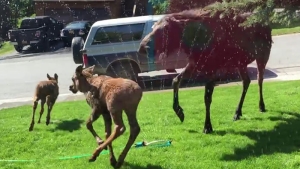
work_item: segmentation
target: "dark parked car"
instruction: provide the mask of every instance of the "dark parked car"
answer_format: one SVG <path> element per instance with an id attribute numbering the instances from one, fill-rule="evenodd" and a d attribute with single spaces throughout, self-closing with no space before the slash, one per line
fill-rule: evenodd
<path id="1" fill-rule="evenodd" d="M 10 41 L 14 46 L 17 52 L 21 52 L 24 46 L 28 45 L 33 46 L 39 46 L 39 49 L 43 49 L 44 51 L 48 50 L 50 45 L 48 44 L 52 41 L 61 39 L 60 38 L 60 31 L 63 27 L 63 24 L 59 21 L 58 21 L 51 17 L 47 16 L 37 16 L 35 17 L 25 18 L 21 21 L 20 28 L 18 29 L 12 29 L 8 31 L 8 37 Z"/>
<path id="2" fill-rule="evenodd" d="M 81 37 L 85 40 L 87 36 L 92 25 L 92 22 L 90 21 L 74 21 L 72 22 L 71 22 L 64 27 L 65 28 L 61 30 L 61 37 L 65 45 L 66 46 L 70 46 L 72 41 L 73 37 Z"/>

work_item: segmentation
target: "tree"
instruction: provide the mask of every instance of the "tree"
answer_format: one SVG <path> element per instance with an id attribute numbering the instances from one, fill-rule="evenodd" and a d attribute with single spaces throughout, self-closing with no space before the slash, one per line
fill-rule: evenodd
<path id="1" fill-rule="evenodd" d="M 254 12 L 254 15 L 248 18 L 246 22 L 241 25 L 245 26 L 253 24 L 258 22 L 264 24 L 275 24 L 288 25 L 296 20 L 297 16 L 295 11 L 299 9 L 300 5 L 300 0 L 191 0 L 187 1 L 179 0 L 165 0 L 167 1 L 159 0 L 149 0 L 154 6 L 157 10 L 158 8 L 157 13 L 172 13 L 190 9 L 195 8 L 203 8 L 207 9 L 212 10 L 212 14 L 216 14 L 216 12 L 221 13 L 221 15 L 227 15 L 231 13 L 238 14 L 244 12 Z M 275 12 L 275 8 L 283 8 L 283 11 L 279 12 Z"/>
<path id="2" fill-rule="evenodd" d="M 149 1 L 153 6 L 155 13 L 156 14 L 162 14 L 166 13 L 169 7 L 170 1 L 171 0 L 149 0 Z"/>
<path id="3" fill-rule="evenodd" d="M 253 12 L 254 14 L 250 17 L 248 17 L 246 21 L 241 25 L 248 26 L 255 23 L 268 24 L 268 25 L 273 24 L 289 25 L 293 22 L 297 20 L 296 10 L 298 10 L 300 6 L 300 0 L 228 0 L 224 0 L 221 2 L 217 2 L 210 5 L 204 8 L 214 11 L 212 13 L 220 12 L 223 16 L 230 14 L 230 13 L 237 14 L 245 12 Z M 275 8 L 283 8 L 282 12 L 275 11 Z"/>
<path id="4" fill-rule="evenodd" d="M 0 2 L 0 7 L 1 5 L 0 11 L 1 15 L 0 16 L 0 39 L 5 40 L 7 37 L 7 32 L 11 27 L 11 20 L 12 16 L 11 11 L 6 1 L 4 1 L 4 0 Z"/>

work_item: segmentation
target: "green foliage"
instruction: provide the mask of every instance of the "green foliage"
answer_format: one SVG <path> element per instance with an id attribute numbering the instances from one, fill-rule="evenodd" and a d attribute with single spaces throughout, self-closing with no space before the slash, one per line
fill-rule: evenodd
<path id="1" fill-rule="evenodd" d="M 221 14 L 226 16 L 227 15 L 233 12 L 235 15 L 240 13 L 247 12 L 255 12 L 252 16 L 247 18 L 246 22 L 241 25 L 246 26 L 248 26 L 257 23 L 261 23 L 267 25 L 276 23 L 284 25 L 289 25 L 296 20 L 296 10 L 300 7 L 289 5 L 291 6 L 284 6 L 283 11 L 279 12 L 274 10 L 278 5 L 275 0 L 231 0 L 229 1 L 223 0 L 223 2 L 217 2 L 213 4 L 206 7 L 206 9 L 208 9 L 213 10 L 212 15 L 216 13 L 217 12 L 221 12 Z"/>
<path id="2" fill-rule="evenodd" d="M 162 14 L 166 13 L 166 12 L 168 9 L 170 2 L 170 0 L 149 0 L 150 4 L 151 2 L 155 10 L 155 14 Z"/>
<path id="3" fill-rule="evenodd" d="M 9 23 L 15 27 L 16 27 L 18 23 L 18 19 L 21 18 L 28 16 L 30 16 L 34 14 L 34 4 L 33 0 L 3 0 L 2 3 L 6 5 L 9 9 L 10 14 L 9 15 L 7 18 L 9 18 Z"/>
<path id="4" fill-rule="evenodd" d="M 240 25 L 246 26 L 253 25 L 251 24 L 259 23 L 267 25 L 272 24 L 278 24 L 288 26 L 297 20 L 296 10 L 299 9 L 299 1 L 281 0 L 224 0 L 221 2 L 216 2 L 210 5 L 205 7 L 205 9 L 212 10 L 212 15 L 216 14 L 216 12 L 221 12 L 221 15 L 225 16 L 233 12 L 236 15 L 245 12 L 255 12 L 252 16 L 247 18 L 247 21 Z M 170 4 L 170 0 L 149 0 L 153 5 L 156 10 L 156 14 L 165 13 L 168 8 Z M 275 8 L 282 8 L 282 11 L 275 10 Z M 176 0 L 172 0 L 171 3 L 176 3 Z M 198 8 L 195 5 L 194 8 Z"/>
<path id="5" fill-rule="evenodd" d="M 33 0 L 8 0 L 12 11 L 19 16 L 20 19 L 20 17 L 31 16 L 33 13 L 34 15 L 34 4 Z"/>

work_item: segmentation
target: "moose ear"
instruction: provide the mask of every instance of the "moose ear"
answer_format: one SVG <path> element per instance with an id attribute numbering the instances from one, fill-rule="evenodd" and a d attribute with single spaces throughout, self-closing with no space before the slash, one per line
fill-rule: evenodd
<path id="1" fill-rule="evenodd" d="M 57 81 L 58 80 L 58 76 L 55 72 L 54 77 Z"/>
<path id="2" fill-rule="evenodd" d="M 83 69 L 83 67 L 84 66 L 80 65 L 76 68 L 76 71 L 74 72 L 81 74 Z"/>
<path id="3" fill-rule="evenodd" d="M 95 65 L 94 65 L 92 66 L 91 66 L 87 68 L 86 67 L 83 71 L 88 73 L 92 75 L 94 72 Z"/>
<path id="4" fill-rule="evenodd" d="M 47 78 L 50 79 L 52 78 L 50 76 L 47 72 Z"/>

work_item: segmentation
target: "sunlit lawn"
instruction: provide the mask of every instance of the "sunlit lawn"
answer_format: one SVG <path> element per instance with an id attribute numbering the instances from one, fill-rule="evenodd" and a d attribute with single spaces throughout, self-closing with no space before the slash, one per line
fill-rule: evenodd
<path id="1" fill-rule="evenodd" d="M 2 46 L 1 48 L 0 46 L 0 57 L 3 55 L 13 51 L 14 50 L 14 46 L 9 43 L 10 42 L 4 42 Z"/>
<path id="2" fill-rule="evenodd" d="M 205 115 L 203 100 L 203 90 L 181 90 L 180 95 L 180 102 L 185 111 L 186 119 L 182 124 L 172 110 L 172 92 L 154 93 L 145 93 L 138 111 L 138 117 L 141 128 L 141 132 L 136 142 L 142 141 L 165 140 L 172 139 L 173 143 L 170 147 L 158 148 L 147 148 L 131 149 L 126 159 L 126 163 L 123 168 L 175 169 L 238 168 L 274 169 L 285 168 L 300 168 L 300 81 L 291 81 L 289 82 L 279 82 L 265 83 L 264 89 L 267 112 L 263 114 L 258 111 L 258 86 L 254 83 L 250 87 L 243 107 L 243 118 L 239 121 L 233 122 L 232 118 L 240 96 L 241 86 L 223 87 L 216 87 L 211 110 L 211 116 L 214 133 L 206 135 L 202 133 Z M 28 131 L 31 118 L 31 106 L 0 110 L 1 139 L 0 150 L 1 150 L 0 159 L 11 160 L 37 160 L 33 162 L 10 162 L 0 161 L 0 167 L 5 169 L 14 168 L 25 169 L 29 168 L 56 169 L 110 168 L 108 155 L 100 155 L 96 162 L 88 163 L 89 156 L 73 159 L 61 160 L 57 159 L 61 157 L 91 154 L 96 149 L 96 144 L 91 134 L 85 127 L 85 123 L 90 111 L 85 101 L 59 103 L 54 106 L 52 117 L 52 122 L 49 126 L 45 125 L 46 114 L 44 114 L 41 124 L 36 124 L 33 132 Z M 114 142 L 115 154 L 119 155 L 129 136 L 129 127 L 125 134 Z M 103 118 L 94 123 L 94 127 L 103 138 L 104 136 Z M 123 117 L 127 125 L 127 117 Z"/>
<path id="3" fill-rule="evenodd" d="M 296 33 L 300 33 L 300 21 L 295 22 L 291 23 L 292 24 L 288 26 L 276 25 L 273 26 L 272 33 L 273 36 L 279 35 L 290 34 Z"/>

